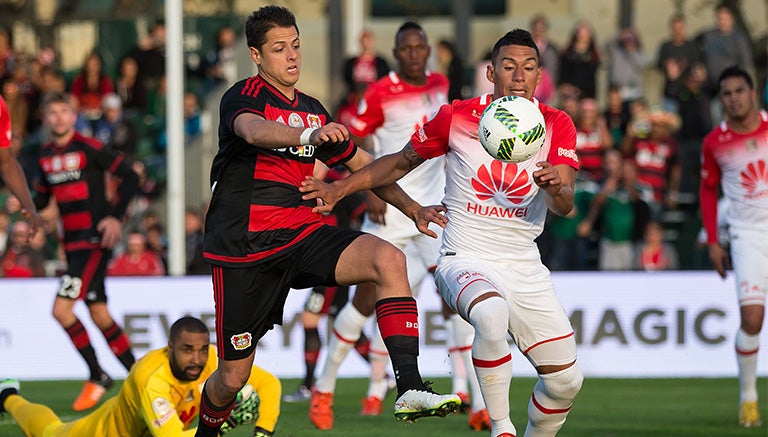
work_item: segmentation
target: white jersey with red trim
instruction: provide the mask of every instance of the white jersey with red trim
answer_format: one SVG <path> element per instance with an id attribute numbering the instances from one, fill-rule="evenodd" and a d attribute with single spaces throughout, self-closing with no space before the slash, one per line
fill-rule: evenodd
<path id="1" fill-rule="evenodd" d="M 413 134 L 446 102 L 449 85 L 448 79 L 443 74 L 427 72 L 426 83 L 420 86 L 410 84 L 402 80 L 394 70 L 368 87 L 359 105 L 357 116 L 352 119 L 349 128 L 351 134 L 360 137 L 371 135 L 374 141 L 374 158 L 401 151 Z M 444 193 L 445 181 L 444 158 L 440 158 L 424 163 L 398 181 L 398 185 L 415 200 L 423 205 L 433 205 L 439 203 Z M 385 213 L 386 229 L 376 229 L 381 226 L 367 220 L 363 229 L 381 236 L 383 231 L 389 238 L 401 238 L 419 234 L 412 221 L 395 208 L 389 207 Z"/>
<path id="2" fill-rule="evenodd" d="M 446 192 L 443 200 L 449 221 L 444 231 L 442 253 L 454 253 L 495 260 L 540 260 L 540 255 L 534 239 L 542 232 L 547 212 L 546 193 L 533 182 L 533 172 L 539 169 L 536 162 L 547 161 L 553 165 L 565 164 L 578 170 L 578 159 L 575 151 L 576 131 L 573 122 L 565 113 L 534 100 L 544 116 L 546 127 L 546 137 L 543 147 L 533 158 L 520 163 L 507 163 L 494 159 L 483 149 L 478 138 L 478 125 L 481 114 L 492 98 L 489 93 L 475 98 L 453 102 L 440 108 L 438 113 L 413 135 L 411 140 L 417 153 L 425 159 L 446 155 Z"/>
<path id="3" fill-rule="evenodd" d="M 760 111 L 760 126 L 754 131 L 747 134 L 741 134 L 733 131 L 725 120 L 705 137 L 702 146 L 702 161 L 701 174 L 703 183 L 721 183 L 723 194 L 728 201 L 726 220 L 730 228 L 768 231 L 768 113 Z"/>

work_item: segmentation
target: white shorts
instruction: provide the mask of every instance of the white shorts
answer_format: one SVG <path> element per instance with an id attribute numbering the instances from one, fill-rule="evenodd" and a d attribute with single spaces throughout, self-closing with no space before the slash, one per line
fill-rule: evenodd
<path id="1" fill-rule="evenodd" d="M 740 306 L 753 305 L 765 305 L 766 295 L 768 287 L 768 233 L 754 230 L 737 230 L 730 228 L 730 248 L 732 261 L 737 287 L 738 302 Z"/>
<path id="2" fill-rule="evenodd" d="M 510 263 L 495 262 L 473 258 L 463 258 L 457 255 L 446 255 L 439 258 L 435 278 L 438 291 L 451 308 L 467 320 L 467 308 L 475 297 L 489 291 L 496 290 L 504 297 L 508 305 L 510 317 L 508 331 L 518 348 L 534 366 L 547 365 L 559 365 L 569 363 L 576 359 L 576 351 L 574 333 L 567 315 L 556 294 L 549 270 L 540 262 Z"/>

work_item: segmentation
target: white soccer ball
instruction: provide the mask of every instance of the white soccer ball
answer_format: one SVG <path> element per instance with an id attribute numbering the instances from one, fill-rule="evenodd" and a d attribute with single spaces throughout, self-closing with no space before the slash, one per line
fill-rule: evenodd
<path id="1" fill-rule="evenodd" d="M 541 148 L 544 143 L 546 130 L 543 115 L 534 102 L 523 97 L 513 96 L 505 96 L 491 102 L 484 111 L 480 119 L 478 127 L 478 133 L 480 141 L 485 150 L 494 158 L 502 161 L 519 163 L 533 157 Z"/>

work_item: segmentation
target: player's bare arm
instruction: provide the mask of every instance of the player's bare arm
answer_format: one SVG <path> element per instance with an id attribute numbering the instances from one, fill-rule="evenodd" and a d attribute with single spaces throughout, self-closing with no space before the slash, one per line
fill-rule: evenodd
<path id="1" fill-rule="evenodd" d="M 302 135 L 306 129 L 288 126 L 278 122 L 265 119 L 258 115 L 250 113 L 244 113 L 237 116 L 234 123 L 234 132 L 250 144 L 262 148 L 275 149 L 296 146 L 302 144 Z M 319 128 L 312 130 L 307 141 L 312 145 L 319 146 L 325 143 L 335 143 L 349 140 L 349 133 L 343 124 L 332 122 Z"/>
<path id="2" fill-rule="evenodd" d="M 539 187 L 547 192 L 547 205 L 550 210 L 558 215 L 565 216 L 573 209 L 574 201 L 574 191 L 575 171 L 572 167 L 562 164 L 553 167 L 549 162 L 541 161 L 536 164 L 541 168 L 533 173 L 534 181 Z"/>
<path id="3" fill-rule="evenodd" d="M 710 243 L 708 246 L 708 254 L 713 267 L 722 279 L 727 278 L 727 270 L 731 268 L 729 256 L 723 247 L 718 243 Z"/>
<path id="4" fill-rule="evenodd" d="M 407 150 L 414 150 L 409 142 L 401 152 L 383 156 L 373 161 L 371 155 L 360 149 L 345 165 L 354 173 L 348 177 L 330 184 L 326 184 L 313 178 L 307 178 L 299 189 L 304 194 L 302 198 L 307 199 L 321 198 L 325 204 L 314 208 L 312 212 L 329 212 L 338 200 L 354 192 L 369 189 L 373 190 L 382 199 L 396 207 L 409 217 L 415 219 L 417 211 L 421 206 L 407 195 L 395 182 L 404 176 L 418 164 L 414 165 L 415 160 Z M 411 156 L 410 161 L 405 156 Z"/>

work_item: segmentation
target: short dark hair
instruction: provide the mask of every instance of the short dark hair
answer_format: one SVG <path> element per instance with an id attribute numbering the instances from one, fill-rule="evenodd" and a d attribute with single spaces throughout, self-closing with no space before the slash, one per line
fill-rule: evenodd
<path id="1" fill-rule="evenodd" d="M 721 83 L 726 79 L 734 77 L 740 77 L 744 79 L 750 89 L 754 89 L 754 83 L 752 78 L 746 70 L 737 65 L 732 65 L 724 70 L 720 75 L 718 79 L 718 89 Z"/>
<path id="2" fill-rule="evenodd" d="M 284 7 L 272 5 L 269 5 L 252 12 L 246 21 L 245 26 L 245 30 L 248 47 L 252 47 L 261 50 L 261 48 L 266 42 L 266 33 L 271 29 L 275 27 L 293 27 L 299 32 L 295 17 L 291 11 Z"/>
<path id="3" fill-rule="evenodd" d="M 179 339 L 182 332 L 210 334 L 208 327 L 199 319 L 191 316 L 184 316 L 173 323 L 170 329 L 169 338 L 171 342 L 175 342 Z"/>
<path id="4" fill-rule="evenodd" d="M 424 34 L 426 40 L 426 34 L 421 26 L 417 23 L 413 21 L 407 21 L 401 25 L 398 29 L 395 35 L 394 41 L 395 47 L 397 47 L 399 38 L 402 33 L 408 30 L 416 30 Z"/>
<path id="5" fill-rule="evenodd" d="M 502 47 L 512 45 L 517 45 L 531 47 L 536 51 L 537 61 L 540 57 L 538 48 L 529 31 L 517 28 L 508 32 L 497 41 L 493 47 L 491 59 L 492 64 L 495 65 L 497 57 Z"/>
<path id="6" fill-rule="evenodd" d="M 56 91 L 52 91 L 45 94 L 42 99 L 42 103 L 44 111 L 48 106 L 54 103 L 63 103 L 70 104 L 71 102 L 68 93 Z"/>

